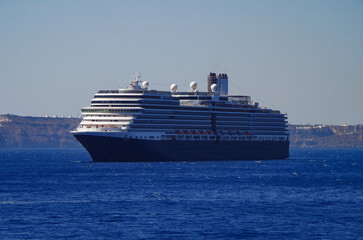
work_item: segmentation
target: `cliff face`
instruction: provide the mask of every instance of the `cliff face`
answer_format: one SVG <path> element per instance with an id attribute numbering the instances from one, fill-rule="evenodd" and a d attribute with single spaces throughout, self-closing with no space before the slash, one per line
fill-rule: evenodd
<path id="1" fill-rule="evenodd" d="M 82 147 L 69 132 L 75 129 L 81 120 L 78 118 L 58 118 L 28 117 L 24 117 L 13 115 L 0 115 L 0 148 L 65 148 Z"/>
<path id="2" fill-rule="evenodd" d="M 72 148 L 81 146 L 70 133 L 71 130 L 75 129 L 81 120 L 78 118 L 56 118 L 34 117 L 24 117 L 13 115 L 0 115 L 0 148 Z M 363 125 L 351 125 L 347 126 L 329 125 L 289 125 L 290 139 L 290 147 L 354 147 L 363 148 Z"/>
<path id="3" fill-rule="evenodd" d="M 349 125 L 345 126 L 337 125 L 289 125 L 290 141 L 290 146 L 293 147 L 348 147 L 363 148 L 363 125 Z"/>

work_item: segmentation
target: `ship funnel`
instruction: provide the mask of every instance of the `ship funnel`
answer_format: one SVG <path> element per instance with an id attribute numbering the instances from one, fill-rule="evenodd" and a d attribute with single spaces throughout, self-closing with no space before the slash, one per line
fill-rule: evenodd
<path id="1" fill-rule="evenodd" d="M 217 73 L 212 73 L 212 72 L 208 75 L 207 80 L 207 92 L 210 93 L 212 92 L 211 86 L 214 84 L 218 84 L 218 80 L 216 74 Z"/>
<path id="2" fill-rule="evenodd" d="M 218 78 L 219 88 L 219 94 L 222 96 L 227 96 L 228 94 L 228 78 L 227 74 L 222 73 L 218 75 L 217 80 Z"/>

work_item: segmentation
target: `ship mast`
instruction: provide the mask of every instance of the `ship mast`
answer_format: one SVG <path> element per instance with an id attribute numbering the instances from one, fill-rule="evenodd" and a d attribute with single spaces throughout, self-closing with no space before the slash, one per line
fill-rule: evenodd
<path id="1" fill-rule="evenodd" d="M 141 86 L 139 86 L 139 83 L 143 81 L 140 80 L 141 76 L 141 74 L 139 73 L 135 73 L 133 77 L 134 80 L 132 82 L 131 80 L 130 89 L 141 89 Z"/>

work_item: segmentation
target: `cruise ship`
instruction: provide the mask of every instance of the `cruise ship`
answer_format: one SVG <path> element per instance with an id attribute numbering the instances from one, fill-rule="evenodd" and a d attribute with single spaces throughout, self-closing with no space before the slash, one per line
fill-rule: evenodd
<path id="1" fill-rule="evenodd" d="M 177 84 L 172 84 L 169 91 L 161 91 L 149 89 L 149 82 L 140 80 L 140 74 L 135 75 L 129 87 L 125 89 L 107 90 L 100 90 L 95 94 L 90 106 L 81 109 L 83 118 L 76 130 L 71 132 L 89 153 L 95 162 L 129 162 L 152 161 L 194 161 L 233 160 L 253 160 L 284 159 L 289 157 L 289 137 L 287 125 L 287 114 L 274 110 L 260 107 L 258 103 L 252 101 L 250 96 L 236 95 L 228 95 L 228 78 L 227 74 L 210 73 L 207 78 L 207 91 L 203 92 L 197 90 L 197 83 L 191 82 L 189 91 L 179 93 Z"/>

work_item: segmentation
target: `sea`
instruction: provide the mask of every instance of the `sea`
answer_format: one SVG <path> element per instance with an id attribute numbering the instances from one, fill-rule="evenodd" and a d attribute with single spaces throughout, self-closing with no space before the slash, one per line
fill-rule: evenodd
<path id="1" fill-rule="evenodd" d="M 138 239 L 363 239 L 363 149 L 307 149 L 291 148 L 289 160 L 247 161 L 173 162 L 111 163 L 95 163 L 84 149 L 0 149 L 0 239 Z"/>

